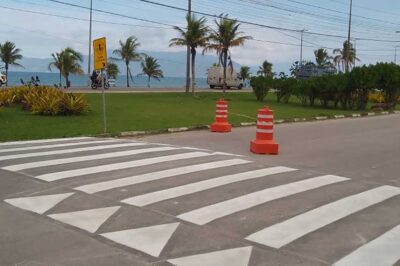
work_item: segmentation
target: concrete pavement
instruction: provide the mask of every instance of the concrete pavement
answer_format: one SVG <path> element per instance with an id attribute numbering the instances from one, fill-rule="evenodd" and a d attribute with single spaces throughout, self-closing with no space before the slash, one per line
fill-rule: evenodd
<path id="1" fill-rule="evenodd" d="M 276 128 L 277 138 L 281 145 L 281 156 L 257 156 L 249 152 L 249 142 L 255 135 L 255 128 L 240 128 L 229 134 L 212 134 L 206 131 L 161 135 L 129 140 L 85 138 L 0 144 L 0 265 L 236 265 L 400 265 L 400 185 L 398 157 L 400 152 L 400 115 L 373 118 L 280 125 Z"/>

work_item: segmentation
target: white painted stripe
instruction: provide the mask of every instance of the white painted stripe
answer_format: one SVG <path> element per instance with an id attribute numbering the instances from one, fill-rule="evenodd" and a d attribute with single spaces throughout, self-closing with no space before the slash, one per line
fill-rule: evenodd
<path id="1" fill-rule="evenodd" d="M 149 158 L 145 159 L 128 161 L 126 162 L 116 163 L 78 169 L 69 170 L 60 172 L 50 173 L 37 176 L 35 178 L 49 182 L 69 178 L 86 175 L 99 173 L 108 172 L 116 170 L 120 170 L 150 165 L 158 163 L 195 158 L 210 156 L 210 153 L 198 152 L 191 152 L 189 153 L 185 153 L 165 156 Z"/>
<path id="2" fill-rule="evenodd" d="M 178 266 L 248 266 L 250 259 L 252 251 L 252 246 L 247 246 L 249 247 L 244 247 L 225 250 L 217 251 L 206 253 L 193 255 L 185 257 L 177 258 L 168 260 L 171 264 Z"/>
<path id="3" fill-rule="evenodd" d="M 155 148 L 151 148 L 131 150 L 125 151 L 100 154 L 85 156 L 72 157 L 68 158 L 59 159 L 43 161 L 28 163 L 13 165 L 1 168 L 1 169 L 12 171 L 18 171 L 26 169 L 31 169 L 35 168 L 52 166 L 77 162 L 89 161 L 94 160 L 112 158 L 127 156 L 147 153 L 177 150 L 180 148 L 174 147 L 157 147 Z"/>
<path id="4" fill-rule="evenodd" d="M 0 161 L 7 160 L 26 158 L 33 157 L 44 156 L 65 154 L 79 152 L 93 151 L 106 149 L 119 148 L 129 147 L 140 146 L 146 145 L 146 143 L 124 143 L 108 145 L 105 145 L 89 147 L 78 148 L 70 149 L 65 149 L 52 151 L 38 152 L 21 154 L 11 155 L 0 156 Z"/>
<path id="5" fill-rule="evenodd" d="M 140 251 L 148 254 L 155 257 L 158 257 L 178 227 L 180 223 L 171 223 L 169 224 L 165 224 L 141 228 L 131 229 L 121 231 L 106 233 L 100 235 L 115 242 Z"/>
<path id="6" fill-rule="evenodd" d="M 19 145 L 28 144 L 36 144 L 40 143 L 41 144 L 45 143 L 49 143 L 65 141 L 84 140 L 94 139 L 96 138 L 88 137 L 77 137 L 75 138 L 65 138 L 51 139 L 37 140 L 23 141 L 5 142 L 0 143 L 0 146 Z"/>
<path id="7" fill-rule="evenodd" d="M 217 104 L 216 107 L 219 108 L 227 108 L 227 105 L 219 104 Z"/>
<path id="8" fill-rule="evenodd" d="M 389 186 L 382 186 L 377 188 L 353 195 L 312 210 L 285 221 L 264 229 L 249 236 L 245 239 L 252 241 L 268 246 L 276 248 L 282 247 L 303 236 L 341 219 L 347 216 L 384 201 L 390 198 L 400 194 L 400 188 Z"/>
<path id="9" fill-rule="evenodd" d="M 12 152 L 25 151 L 41 149 L 45 149 L 56 148 L 74 146 L 84 145 L 91 144 L 108 143 L 114 143 L 118 141 L 116 140 L 102 140 L 100 141 L 92 141 L 78 142 L 70 143 L 56 144 L 39 146 L 35 146 L 19 148 L 2 149 L 1 148 L 0 153 Z"/>
<path id="10" fill-rule="evenodd" d="M 95 233 L 101 226 L 104 223 L 117 211 L 120 209 L 120 206 L 113 206 L 115 207 L 110 207 L 94 209 L 73 212 L 53 214 L 47 216 L 56 220 L 87 231 L 91 233 Z"/>
<path id="11" fill-rule="evenodd" d="M 216 115 L 217 118 L 227 118 L 227 115 Z"/>
<path id="12" fill-rule="evenodd" d="M 275 124 L 272 122 L 258 121 L 257 120 L 257 125 L 266 126 L 272 126 Z"/>
<path id="13" fill-rule="evenodd" d="M 272 133 L 275 131 L 272 130 L 258 129 L 255 131 L 258 133 Z"/>
<path id="14" fill-rule="evenodd" d="M 219 114 L 226 114 L 229 112 L 226 110 L 221 111 L 223 110 L 221 110 L 217 110 L 216 113 Z"/>
<path id="15" fill-rule="evenodd" d="M 272 115 L 266 115 L 258 114 L 258 116 L 256 117 L 261 118 L 268 119 L 272 119 L 275 117 Z"/>
<path id="16" fill-rule="evenodd" d="M 294 169 L 285 167 L 274 167 L 230 175 L 229 175 L 198 182 L 163 190 L 145 194 L 134 197 L 128 198 L 122 201 L 122 202 L 137 206 L 144 206 L 165 200 L 179 197 L 214 188 L 233 183 L 254 179 L 271 175 L 276 174 L 294 171 L 298 169 Z"/>
<path id="17" fill-rule="evenodd" d="M 179 215 L 178 218 L 200 225 L 206 224 L 212 221 L 235 213 L 278 199 L 290 196 L 296 194 L 328 185 L 349 180 L 348 178 L 336 176 L 328 175 L 308 179 L 275 187 L 269 188 L 249 194 L 207 206 Z"/>
<path id="18" fill-rule="evenodd" d="M 113 189 L 128 186 L 151 181 L 158 180 L 174 176 L 181 175 L 214 169 L 236 165 L 250 163 L 250 161 L 239 159 L 232 159 L 230 160 L 226 160 L 207 163 L 192 165 L 176 168 L 170 169 L 139 175 L 97 183 L 81 186 L 73 189 L 92 194 L 99 192 Z"/>
<path id="19" fill-rule="evenodd" d="M 391 266 L 395 264 L 400 258 L 400 224 L 394 228 L 370 242 L 362 246 L 358 249 L 348 255 L 334 264 L 334 266 L 350 266 L 354 265 L 371 266 Z"/>

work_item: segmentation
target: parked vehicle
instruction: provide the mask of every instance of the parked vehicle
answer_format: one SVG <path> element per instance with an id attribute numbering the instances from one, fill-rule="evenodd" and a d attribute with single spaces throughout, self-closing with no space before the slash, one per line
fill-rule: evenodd
<path id="1" fill-rule="evenodd" d="M 0 87 L 6 84 L 7 78 L 6 80 L 6 75 L 4 73 L 0 73 Z"/>
<path id="2" fill-rule="evenodd" d="M 208 73 L 207 82 L 211 89 L 216 88 L 222 88 L 223 86 L 223 67 L 221 66 L 212 66 L 208 71 Z M 226 74 L 226 83 L 227 89 L 234 88 L 236 88 L 240 90 L 243 88 L 243 81 L 240 75 L 234 69 L 228 68 L 227 67 Z"/>

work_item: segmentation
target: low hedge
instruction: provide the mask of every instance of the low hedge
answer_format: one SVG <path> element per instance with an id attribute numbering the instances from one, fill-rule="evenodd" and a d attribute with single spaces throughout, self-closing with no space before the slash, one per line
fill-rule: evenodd
<path id="1" fill-rule="evenodd" d="M 285 77 L 277 79 L 273 79 L 268 77 L 255 77 L 251 79 L 251 84 L 257 99 L 262 102 L 270 89 L 274 88 L 277 93 L 277 101 L 287 103 L 292 96 L 296 97 L 305 105 L 314 106 L 318 100 L 323 107 L 328 107 L 348 109 L 365 110 L 369 102 L 384 103 L 394 109 L 399 100 L 400 96 L 400 66 L 390 63 L 379 63 L 374 65 L 358 67 L 354 68 L 350 73 L 343 74 L 327 75 L 319 77 L 315 77 L 305 80 L 300 80 Z"/>

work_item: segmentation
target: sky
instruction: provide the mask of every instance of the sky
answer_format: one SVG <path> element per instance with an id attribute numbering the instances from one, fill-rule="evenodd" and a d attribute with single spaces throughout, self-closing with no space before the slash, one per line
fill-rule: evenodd
<path id="1" fill-rule="evenodd" d="M 313 50 L 324 47 L 331 53 L 334 48 L 341 48 L 347 35 L 348 25 L 349 0 L 192 0 L 193 11 L 216 15 L 223 13 L 242 21 L 240 29 L 244 34 L 254 37 L 242 47 L 232 49 L 232 59 L 242 65 L 256 66 L 267 60 L 278 66 L 287 66 L 300 59 L 300 30 L 305 30 L 304 37 L 303 59 L 314 61 Z M 8 40 L 17 44 L 25 57 L 48 58 L 51 54 L 68 46 L 88 55 L 89 10 L 66 5 L 46 0 L 0 0 L 0 43 Z M 173 25 L 185 27 L 185 12 L 136 0 L 93 0 L 93 8 L 122 15 L 122 17 L 93 11 L 93 38 L 106 36 L 108 49 L 112 50 L 118 47 L 118 41 L 132 35 L 136 36 L 141 44 L 140 49 L 144 51 L 162 51 L 166 52 L 185 51 L 180 47 L 169 48 L 169 40 L 177 36 L 176 30 L 172 29 Z M 395 46 L 400 44 L 400 33 L 395 32 L 400 29 L 400 0 L 353 0 L 353 12 L 351 38 L 356 41 L 358 65 L 380 62 L 393 62 L 395 55 Z M 188 0 L 151 1 L 181 8 L 187 8 Z M 91 0 L 59 0 L 63 2 L 88 7 Z M 214 27 L 214 18 L 207 16 L 209 26 Z M 157 23 L 142 21 L 149 20 Z M 272 29 L 268 27 L 282 28 Z"/>

